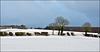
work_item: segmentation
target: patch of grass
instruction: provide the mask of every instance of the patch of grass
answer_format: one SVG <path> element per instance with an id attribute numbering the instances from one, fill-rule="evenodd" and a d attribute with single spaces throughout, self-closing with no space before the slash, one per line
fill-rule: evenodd
<path id="1" fill-rule="evenodd" d="M 25 32 L 16 32 L 15 35 L 18 36 L 25 36 Z"/>
<path id="2" fill-rule="evenodd" d="M 84 36 L 91 37 L 93 37 L 93 34 L 84 34 Z"/>
<path id="3" fill-rule="evenodd" d="M 48 36 L 48 32 L 41 32 L 41 35 Z"/>
<path id="4" fill-rule="evenodd" d="M 94 37 L 98 37 L 100 36 L 94 35 L 92 36 Z"/>
<path id="5" fill-rule="evenodd" d="M 4 35 L 3 32 L 0 32 L 0 36 L 3 36 Z"/>
<path id="6" fill-rule="evenodd" d="M 34 32 L 34 33 L 36 36 L 41 35 L 39 32 Z"/>
<path id="7" fill-rule="evenodd" d="M 11 32 L 8 33 L 10 34 L 8 35 L 13 36 L 13 33 Z"/>
<path id="8" fill-rule="evenodd" d="M 25 33 L 29 36 L 32 36 L 32 34 L 30 33 Z"/>
<path id="9" fill-rule="evenodd" d="M 7 36 L 9 34 L 6 32 L 4 32 L 4 36 Z"/>

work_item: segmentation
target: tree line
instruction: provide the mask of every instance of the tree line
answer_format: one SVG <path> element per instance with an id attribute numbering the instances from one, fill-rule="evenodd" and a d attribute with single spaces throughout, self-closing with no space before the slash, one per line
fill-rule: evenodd
<path id="1" fill-rule="evenodd" d="M 49 26 L 53 31 L 52 30 L 52 35 L 54 35 L 54 30 L 57 29 L 58 29 L 58 35 L 63 35 L 63 29 L 64 29 L 66 25 L 67 27 L 70 23 L 68 20 L 60 16 L 61 17 L 57 17 L 54 22 L 49 24 Z M 88 22 L 85 23 L 81 26 L 84 28 L 82 28 L 85 33 L 86 36 L 88 34 L 86 33 L 91 31 L 91 24 Z"/>

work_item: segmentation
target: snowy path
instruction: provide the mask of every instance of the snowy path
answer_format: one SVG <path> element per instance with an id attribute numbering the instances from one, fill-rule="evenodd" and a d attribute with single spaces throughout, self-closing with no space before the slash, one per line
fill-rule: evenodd
<path id="1" fill-rule="evenodd" d="M 24 37 L 18 36 L 20 37 L 16 36 L 10 37 L 11 36 L 7 37 L 0 37 L 1 39 L 1 51 L 99 51 L 99 38 L 86 37 L 78 36 L 36 36 L 38 37 L 34 36 L 22 36 Z"/>

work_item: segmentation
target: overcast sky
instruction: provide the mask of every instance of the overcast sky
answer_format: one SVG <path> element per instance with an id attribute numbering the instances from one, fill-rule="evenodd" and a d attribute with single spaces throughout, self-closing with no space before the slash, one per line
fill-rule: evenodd
<path id="1" fill-rule="evenodd" d="M 55 18 L 61 16 L 69 20 L 70 22 L 69 26 L 80 26 L 81 28 L 82 24 L 84 24 L 86 22 L 90 22 L 93 28 L 94 27 L 98 27 L 99 25 L 99 1 L 58 1 L 52 0 L 54 1 L 1 1 L 1 24 L 4 25 L 22 25 L 20 24 L 27 25 L 29 27 L 44 27 L 51 23 L 55 21 Z"/>

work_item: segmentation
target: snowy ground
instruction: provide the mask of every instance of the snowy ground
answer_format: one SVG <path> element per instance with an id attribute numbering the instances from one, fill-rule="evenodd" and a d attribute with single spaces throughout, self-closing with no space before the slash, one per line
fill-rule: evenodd
<path id="1" fill-rule="evenodd" d="M 75 34 L 77 36 L 54 36 L 50 35 L 52 36 L 5 36 L 1 37 L 3 36 L 0 37 L 1 41 L 1 51 L 99 51 L 99 40 L 100 38 L 89 37 L 85 37 L 83 36 L 84 32 L 74 32 Z M 33 29 L 26 29 L 28 30 L 24 29 L 4 29 L 0 30 L 0 31 L 13 32 L 13 33 L 18 32 L 28 32 L 33 33 L 33 35 L 34 35 L 34 31 L 35 32 L 49 32 L 49 34 L 52 34 L 52 30 L 47 30 Z M 74 31 L 64 31 L 64 33 L 71 32 L 72 32 Z M 98 33 L 91 33 L 89 34 L 94 34 L 98 35 Z M 57 32 L 59 31 L 55 31 L 55 34 L 59 33 Z"/>
<path id="2" fill-rule="evenodd" d="M 78 36 L 22 36 L 24 37 L 20 36 L 12 36 L 14 37 L 8 36 L 10 37 L 1 37 L 1 51 L 99 51 L 99 38 L 88 37 Z"/>

